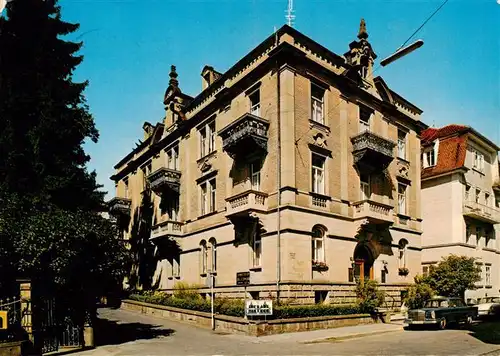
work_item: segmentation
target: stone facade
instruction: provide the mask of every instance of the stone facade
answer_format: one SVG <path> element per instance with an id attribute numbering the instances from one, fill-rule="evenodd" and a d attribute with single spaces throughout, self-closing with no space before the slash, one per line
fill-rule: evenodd
<path id="1" fill-rule="evenodd" d="M 138 250 L 135 238 L 148 228 L 152 231 L 149 257 L 156 265 L 151 285 L 170 292 L 178 281 L 197 284 L 201 293 L 206 292 L 210 273 L 214 272 L 216 292 L 231 296 L 243 296 L 243 288 L 236 285 L 236 272 L 251 271 L 249 298 L 279 296 L 302 304 L 326 300 L 335 303 L 349 303 L 354 300 L 353 287 L 355 278 L 376 278 L 398 303 L 401 291 L 421 269 L 420 132 L 427 127 L 419 119 L 421 110 L 390 89 L 380 77 L 373 78 L 372 68 L 375 57 L 363 23 L 358 38 L 342 58 L 290 27 L 284 26 L 244 57 L 225 73 L 217 73 L 213 82 L 203 77 L 203 90 L 195 99 L 182 93 L 174 66 L 165 96 L 166 120 L 155 125 L 146 123 L 144 141 L 115 166 L 116 197 L 111 203 L 126 240 Z"/>
<path id="2" fill-rule="evenodd" d="M 422 262 L 423 270 L 425 274 L 429 266 L 436 263 L 449 254 L 463 255 L 478 258 L 477 263 L 482 267 L 482 280 L 477 283 L 478 289 L 466 292 L 466 299 L 475 299 L 487 296 L 497 296 L 500 291 L 500 245 L 498 241 L 498 232 L 500 220 L 500 191 L 498 187 L 499 175 L 498 148 L 495 144 L 473 129 L 466 126 L 451 125 L 440 129 L 428 128 L 423 134 L 422 154 L 425 161 L 432 155 L 431 162 L 422 170 L 422 199 L 423 209 Z"/>

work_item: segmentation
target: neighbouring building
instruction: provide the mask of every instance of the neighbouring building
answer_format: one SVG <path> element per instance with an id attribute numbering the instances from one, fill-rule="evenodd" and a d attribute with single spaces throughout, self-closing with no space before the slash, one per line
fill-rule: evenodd
<path id="1" fill-rule="evenodd" d="M 357 38 L 343 56 L 339 56 L 286 24 L 222 74 L 208 65 L 201 71 L 202 91 L 194 98 L 182 93 L 176 68 L 172 66 L 169 84 L 164 97 L 165 117 L 161 123 L 144 123 L 144 140 L 115 166 L 116 197 L 109 203 L 125 236 L 140 261 L 136 267 L 138 279 L 128 282 L 171 291 L 177 281 L 198 284 L 200 293 L 206 293 L 210 274 L 214 273 L 216 293 L 228 296 L 242 296 L 243 287 L 236 285 L 236 272 L 250 272 L 249 298 L 278 296 L 294 303 L 349 303 L 354 301 L 354 282 L 357 277 L 377 279 L 398 303 L 401 291 L 421 269 L 420 132 L 428 127 L 420 121 L 421 110 L 388 87 L 381 77 L 374 77 L 374 62 L 377 57 L 369 42 L 365 24 L 362 19 Z"/>
<path id="2" fill-rule="evenodd" d="M 423 210 L 422 263 L 423 273 L 426 274 L 430 265 L 435 264 L 448 254 L 464 255 L 477 258 L 477 264 L 482 268 L 482 279 L 477 284 L 478 290 L 466 291 L 466 299 L 498 295 L 500 291 L 500 245 L 496 236 L 500 236 L 497 229 L 500 222 L 500 190 L 499 179 L 498 146 L 471 127 L 458 125 L 451 125 L 441 128 L 429 128 L 422 132 L 422 206 Z"/>

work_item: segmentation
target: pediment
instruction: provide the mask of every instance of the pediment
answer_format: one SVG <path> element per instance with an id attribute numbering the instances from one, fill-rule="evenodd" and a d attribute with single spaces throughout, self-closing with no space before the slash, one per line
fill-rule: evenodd
<path id="1" fill-rule="evenodd" d="M 394 100 L 392 96 L 391 92 L 389 88 L 383 79 L 379 76 L 374 79 L 375 86 L 382 100 L 391 104 L 394 104 Z"/>

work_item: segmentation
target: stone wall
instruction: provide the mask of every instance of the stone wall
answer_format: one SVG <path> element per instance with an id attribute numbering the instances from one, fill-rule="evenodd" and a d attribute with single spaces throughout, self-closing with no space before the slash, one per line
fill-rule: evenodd
<path id="1" fill-rule="evenodd" d="M 252 336 L 262 336 L 283 333 L 315 330 L 375 323 L 376 321 L 368 314 L 354 314 L 356 315 L 328 316 L 304 318 L 270 320 L 266 321 L 260 320 L 257 321 L 234 317 L 221 315 L 215 315 L 215 330 L 249 335 Z M 137 312 L 144 314 L 162 317 L 207 328 L 211 328 L 211 314 L 207 313 L 164 306 L 129 300 L 124 300 L 121 305 L 121 309 Z"/>

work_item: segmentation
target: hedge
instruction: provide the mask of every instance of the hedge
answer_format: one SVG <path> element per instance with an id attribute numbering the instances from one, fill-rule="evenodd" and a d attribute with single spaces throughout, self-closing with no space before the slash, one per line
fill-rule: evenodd
<path id="1" fill-rule="evenodd" d="M 363 311 L 359 307 L 354 305 L 348 306 L 339 306 L 324 304 L 319 304 L 315 305 L 302 305 L 292 306 L 286 305 L 274 306 L 273 319 L 283 319 L 326 316 L 359 314 Z M 201 298 L 184 299 L 173 296 L 169 296 L 161 292 L 154 293 L 140 294 L 131 294 L 128 299 L 154 304 L 204 312 L 211 312 L 211 302 Z M 215 313 L 229 316 L 244 317 L 244 304 L 242 300 L 238 300 L 218 298 L 214 302 L 214 309 Z"/>

